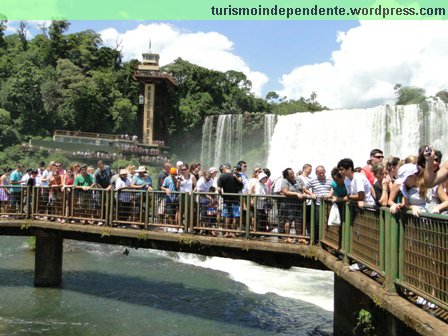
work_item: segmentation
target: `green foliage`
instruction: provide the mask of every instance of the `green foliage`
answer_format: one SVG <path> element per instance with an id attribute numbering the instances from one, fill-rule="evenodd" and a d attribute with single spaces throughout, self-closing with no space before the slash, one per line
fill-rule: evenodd
<path id="1" fill-rule="evenodd" d="M 19 134 L 14 126 L 9 112 L 5 110 L 0 108 L 0 150 L 13 144 L 18 142 L 19 138 Z"/>
<path id="2" fill-rule="evenodd" d="M 134 132 L 130 126 L 132 125 L 136 125 L 137 117 L 137 107 L 131 103 L 130 99 L 124 98 L 117 98 L 114 102 L 110 110 L 110 113 L 114 122 L 114 133 L 123 134 L 127 132 L 133 134 L 137 133 L 136 132 L 134 127 Z"/>
<path id="3" fill-rule="evenodd" d="M 138 113 L 138 98 L 141 93 L 141 83 L 131 78 L 139 61 L 133 60 L 123 63 L 120 50 L 103 46 L 100 35 L 91 29 L 69 34 L 70 21 L 53 19 L 49 27 L 41 26 L 39 34 L 29 38 L 27 22 L 21 21 L 15 33 L 6 35 L 6 20 L 0 16 L 0 150 L 36 136 L 49 137 L 57 129 L 103 133 L 124 133 L 141 135 L 141 119 Z M 264 113 L 269 112 L 284 114 L 300 111 L 312 111 L 322 109 L 315 98 L 286 101 L 286 97 L 281 98 L 274 92 L 267 95 L 267 100 L 256 97 L 251 93 L 252 83 L 243 72 L 231 70 L 224 72 L 203 68 L 179 58 L 160 69 L 171 74 L 178 81 L 178 86 L 169 89 L 166 127 L 170 135 L 170 147 L 185 155 L 185 149 L 196 145 L 195 141 L 199 141 L 202 124 L 206 116 L 223 113 L 244 114 L 245 121 L 245 137 L 260 131 Z M 21 157 L 16 155 L 17 146 L 0 153 L 0 164 L 10 164 Z M 55 153 L 38 153 L 49 159 Z M 29 165 L 35 165 L 35 157 L 30 155 Z"/>
<path id="4" fill-rule="evenodd" d="M 375 329 L 373 325 L 373 319 L 372 314 L 368 311 L 364 309 L 359 310 L 358 318 L 358 322 L 353 331 L 353 335 L 360 336 L 371 336 L 375 335 Z"/>
<path id="5" fill-rule="evenodd" d="M 398 105 L 402 105 L 419 104 L 425 101 L 426 98 L 424 89 L 413 86 L 401 86 L 401 84 L 396 84 L 394 88 L 395 89 L 395 93 L 397 97 L 396 104 Z"/>
<path id="6" fill-rule="evenodd" d="M 172 98 L 172 123 L 170 129 L 170 133 L 185 132 L 190 132 L 198 126 L 202 124 L 204 117 L 211 114 L 226 113 L 236 113 L 264 111 L 268 109 L 268 105 L 266 101 L 256 97 L 250 93 L 252 85 L 245 75 L 241 72 L 230 70 L 226 72 L 220 72 L 195 65 L 179 58 L 172 63 L 162 68 L 162 70 L 170 73 L 178 82 L 178 87 L 173 91 Z"/>
<path id="7" fill-rule="evenodd" d="M 448 90 L 441 90 L 443 91 L 439 91 L 436 95 L 436 97 L 440 98 L 444 103 L 448 103 Z"/>
<path id="8" fill-rule="evenodd" d="M 321 111 L 329 108 L 321 105 L 317 102 L 310 99 L 305 99 L 303 97 L 297 100 L 291 100 L 281 101 L 278 103 L 272 103 L 272 112 L 279 115 L 285 115 L 300 112 L 312 112 Z"/>

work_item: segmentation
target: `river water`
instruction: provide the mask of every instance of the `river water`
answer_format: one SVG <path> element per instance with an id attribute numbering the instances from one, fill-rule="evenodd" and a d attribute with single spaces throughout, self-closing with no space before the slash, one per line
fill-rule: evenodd
<path id="1" fill-rule="evenodd" d="M 261 266 L 248 261 L 217 258 L 209 258 L 193 255 L 142 249 L 138 250 L 130 249 L 126 256 L 124 247 L 70 241 L 64 240 L 63 284 L 61 289 L 33 288 L 34 254 L 29 251 L 26 238 L 0 236 L 0 335 L 109 335 L 325 335 L 332 335 L 333 273 L 296 268 L 284 270 Z"/>

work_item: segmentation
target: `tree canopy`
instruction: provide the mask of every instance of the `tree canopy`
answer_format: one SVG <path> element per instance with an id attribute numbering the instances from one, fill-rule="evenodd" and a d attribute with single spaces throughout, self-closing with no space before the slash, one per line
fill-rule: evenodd
<path id="1" fill-rule="evenodd" d="M 7 20 L 0 20 L 0 149 L 37 136 L 42 137 L 50 136 L 57 129 L 103 133 L 116 133 L 139 134 L 141 130 L 138 98 L 141 93 L 141 84 L 132 79 L 138 60 L 123 61 L 121 51 L 103 45 L 100 35 L 92 30 L 73 33 L 68 33 L 70 22 L 65 20 L 53 20 L 49 26 L 40 25 L 40 32 L 29 38 L 29 23 L 21 21 L 13 34 L 6 34 Z M 169 103 L 170 120 L 168 126 L 169 132 L 178 136 L 187 135 L 187 141 L 198 134 L 191 131 L 200 129 L 206 116 L 214 114 L 227 113 L 239 114 L 255 112 L 285 114 L 300 111 L 312 111 L 323 109 L 314 98 L 293 100 L 276 100 L 276 93 L 266 98 L 256 97 L 252 92 L 252 83 L 243 72 L 231 70 L 224 72 L 208 69 L 179 58 L 160 69 L 171 74 L 179 84 L 170 92 Z"/>

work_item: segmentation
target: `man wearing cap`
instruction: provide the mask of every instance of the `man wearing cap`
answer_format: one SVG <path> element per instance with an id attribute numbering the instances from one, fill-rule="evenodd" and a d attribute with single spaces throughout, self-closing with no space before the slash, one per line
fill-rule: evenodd
<path id="1" fill-rule="evenodd" d="M 178 199 L 177 195 L 172 193 L 179 190 L 180 185 L 180 181 L 177 177 L 178 172 L 176 168 L 172 167 L 170 170 L 170 174 L 164 181 L 163 185 L 161 186 L 161 190 L 165 192 L 166 194 L 165 200 L 166 204 L 166 213 L 168 216 L 168 221 L 174 224 L 176 220 L 175 216 L 177 213 L 178 207 Z"/>
<path id="2" fill-rule="evenodd" d="M 366 204 L 372 205 L 376 204 L 371 193 L 371 186 L 367 178 L 364 174 L 355 172 L 354 169 L 354 165 L 352 160 L 348 158 L 344 158 L 338 162 L 337 167 L 342 176 L 345 177 L 344 183 L 345 183 L 347 189 L 348 195 L 344 197 L 344 201 L 357 201 L 359 206 L 362 207 Z"/>
<path id="3" fill-rule="evenodd" d="M 229 163 L 227 163 L 222 165 L 222 173 L 219 178 L 217 184 L 218 190 L 223 196 L 224 206 L 223 210 L 222 215 L 225 219 L 226 228 L 230 229 L 230 223 L 232 218 L 232 225 L 231 229 L 236 230 L 237 221 L 240 216 L 240 200 L 238 196 L 230 195 L 232 196 L 227 196 L 224 194 L 238 194 L 243 188 L 243 184 L 239 177 L 232 173 L 230 169 L 231 167 Z M 235 233 L 226 233 L 225 237 L 235 237 Z"/>

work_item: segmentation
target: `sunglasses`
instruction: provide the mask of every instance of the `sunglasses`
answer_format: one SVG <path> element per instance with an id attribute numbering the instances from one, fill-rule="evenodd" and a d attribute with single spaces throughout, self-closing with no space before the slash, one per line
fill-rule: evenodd
<path id="1" fill-rule="evenodd" d="M 378 159 L 382 159 L 385 157 L 383 156 L 373 156 Z"/>

